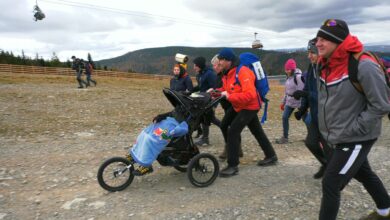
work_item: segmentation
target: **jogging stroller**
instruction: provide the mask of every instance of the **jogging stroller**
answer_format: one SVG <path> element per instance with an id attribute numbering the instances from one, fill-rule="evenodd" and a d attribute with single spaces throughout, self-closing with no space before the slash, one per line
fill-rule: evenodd
<path id="1" fill-rule="evenodd" d="M 219 102 L 220 98 L 212 99 L 209 93 L 201 93 L 185 94 L 168 89 L 163 89 L 163 93 L 175 109 L 179 107 L 184 110 L 187 124 L 188 124 L 188 133 L 182 136 L 172 139 L 157 157 L 157 161 L 163 166 L 171 166 L 181 172 L 186 172 L 190 182 L 195 186 L 200 187 L 206 187 L 213 183 L 219 174 L 219 164 L 215 156 L 208 153 L 200 153 L 199 149 L 193 142 L 192 135 L 193 131 L 197 130 L 202 121 L 208 120 L 213 110 L 212 108 Z M 106 190 L 114 192 L 123 190 L 131 184 L 134 178 L 134 162 L 124 157 L 114 157 L 103 162 L 98 171 L 97 178 L 100 186 Z"/>

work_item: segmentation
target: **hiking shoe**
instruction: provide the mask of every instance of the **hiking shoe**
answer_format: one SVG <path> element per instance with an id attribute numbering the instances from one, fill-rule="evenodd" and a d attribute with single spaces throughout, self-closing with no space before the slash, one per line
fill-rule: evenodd
<path id="1" fill-rule="evenodd" d="M 83 89 L 84 87 L 83 86 L 79 86 L 78 89 Z"/>
<path id="2" fill-rule="evenodd" d="M 287 144 L 288 142 L 288 138 L 282 137 L 280 138 L 275 140 L 276 143 L 279 144 Z"/>
<path id="3" fill-rule="evenodd" d="M 133 174 L 136 176 L 142 176 L 149 173 L 153 172 L 153 170 L 152 166 L 148 167 L 146 167 L 139 165 L 141 166 L 137 166 L 139 167 L 133 171 Z"/>
<path id="4" fill-rule="evenodd" d="M 316 179 L 322 178 L 326 169 L 326 166 L 322 165 L 318 171 L 318 172 L 313 175 L 313 178 Z"/>
<path id="5" fill-rule="evenodd" d="M 382 216 L 377 213 L 377 211 L 371 211 L 370 214 L 362 218 L 359 219 L 362 220 L 390 220 L 390 213 L 386 216 Z"/>
<path id="6" fill-rule="evenodd" d="M 126 153 L 126 157 L 125 155 L 126 159 L 128 159 L 131 163 L 135 163 L 135 161 L 129 152 L 127 155 Z"/>
<path id="7" fill-rule="evenodd" d="M 227 166 L 227 167 L 221 170 L 219 174 L 220 177 L 230 177 L 238 174 L 239 170 L 238 172 L 238 167 L 236 166 Z"/>
<path id="8" fill-rule="evenodd" d="M 200 139 L 199 141 L 195 142 L 195 145 L 200 146 L 205 146 L 209 145 L 209 140 L 207 139 Z"/>
<path id="9" fill-rule="evenodd" d="M 276 164 L 276 163 L 278 160 L 277 156 L 275 154 L 275 156 L 267 158 L 267 157 L 262 160 L 258 161 L 257 165 L 260 166 L 268 166 Z"/>

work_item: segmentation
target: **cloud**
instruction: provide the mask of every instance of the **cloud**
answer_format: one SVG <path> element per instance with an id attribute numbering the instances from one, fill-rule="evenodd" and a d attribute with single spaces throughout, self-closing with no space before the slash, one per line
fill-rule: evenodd
<path id="1" fill-rule="evenodd" d="M 32 11 L 35 1 L 20 0 L 16 1 L 0 1 L 0 49 L 12 51 L 16 54 L 22 51 L 34 57 L 36 53 L 49 59 L 54 51 L 63 62 L 72 55 L 84 58 L 90 52 L 95 60 L 115 57 L 131 51 L 145 48 L 173 46 L 212 47 L 249 47 L 253 40 L 253 32 L 258 32 L 258 38 L 264 43 L 264 49 L 274 49 L 303 47 L 316 33 L 321 23 L 327 18 L 340 18 L 346 20 L 350 26 L 351 31 L 367 42 L 387 42 L 388 33 L 384 27 L 389 26 L 390 17 L 387 12 L 390 11 L 390 2 L 381 0 L 372 0 L 368 1 L 358 0 L 327 0 L 286 0 L 282 1 L 266 0 L 232 0 L 228 1 L 214 0 L 210 1 L 180 0 L 161 1 L 157 0 L 134 1 L 116 0 L 39 0 L 39 5 L 46 15 L 45 20 L 34 22 Z"/>
<path id="2" fill-rule="evenodd" d="M 368 1 L 364 0 L 330 0 L 326 1 L 318 0 L 293 0 L 283 1 L 265 0 L 261 1 L 245 0 L 232 0 L 227 3 L 224 1 L 218 0 L 210 1 L 206 4 L 199 4 L 199 1 L 194 0 L 185 1 L 187 6 L 212 19 L 236 26 L 246 27 L 254 27 L 279 32 L 287 31 L 292 29 L 301 28 L 314 28 L 319 27 L 322 22 L 328 18 L 341 18 L 345 20 L 350 24 L 356 24 L 365 23 L 366 20 L 381 19 L 376 13 L 364 13 L 371 8 L 383 7 L 383 5 L 390 5 L 386 2 L 377 0 Z"/>

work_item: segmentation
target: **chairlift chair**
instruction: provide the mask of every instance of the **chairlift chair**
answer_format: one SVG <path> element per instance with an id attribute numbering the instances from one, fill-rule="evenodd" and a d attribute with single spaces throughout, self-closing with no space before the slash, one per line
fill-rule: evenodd
<path id="1" fill-rule="evenodd" d="M 45 15 L 39 7 L 37 3 L 37 2 L 36 0 L 36 5 L 35 5 L 33 10 L 34 16 L 34 20 L 36 21 L 41 20 L 45 18 Z"/>
<path id="2" fill-rule="evenodd" d="M 259 34 L 255 32 L 254 35 L 255 35 L 255 39 L 252 43 L 252 48 L 255 49 L 259 49 L 263 48 L 263 43 L 262 45 L 261 41 L 256 39 L 256 35 Z"/>

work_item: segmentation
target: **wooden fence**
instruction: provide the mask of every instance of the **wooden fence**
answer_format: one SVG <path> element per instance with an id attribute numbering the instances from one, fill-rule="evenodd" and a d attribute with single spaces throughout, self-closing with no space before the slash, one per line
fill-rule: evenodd
<path id="1" fill-rule="evenodd" d="M 50 67 L 31 66 L 23 65 L 0 64 L 0 72 L 6 73 L 25 74 L 35 74 L 56 75 L 75 76 L 75 71 L 70 68 Z M 172 76 L 164 75 L 143 74 L 139 73 L 131 73 L 116 71 L 93 70 L 93 76 L 105 76 L 114 77 L 129 78 L 152 79 L 166 79 Z"/>
<path id="2" fill-rule="evenodd" d="M 56 75 L 75 76 L 75 71 L 70 68 L 50 67 L 31 66 L 23 65 L 0 64 L 0 73 L 4 73 L 27 74 L 35 74 Z M 149 74 L 135 73 L 131 73 L 116 71 L 94 70 L 93 73 L 94 76 L 101 76 L 116 77 L 127 78 L 150 79 L 157 79 L 159 80 L 168 79 L 172 77 L 171 75 L 159 75 Z M 270 83 L 285 84 L 284 83 L 285 76 L 268 76 Z"/>

